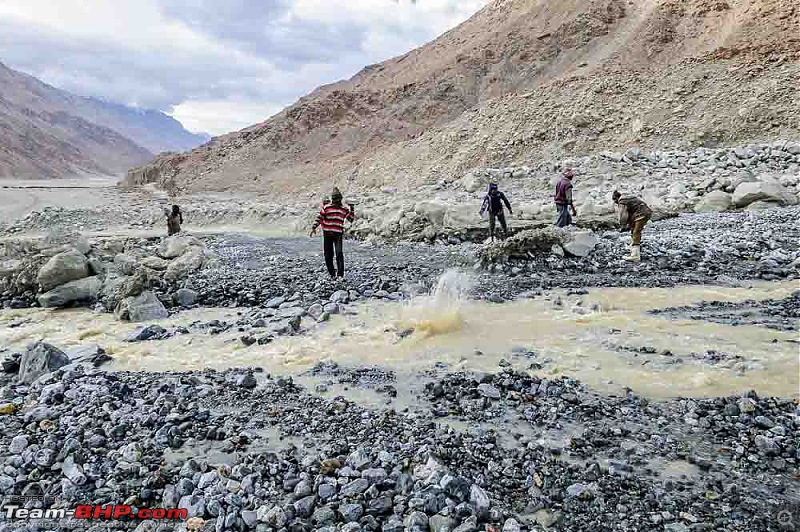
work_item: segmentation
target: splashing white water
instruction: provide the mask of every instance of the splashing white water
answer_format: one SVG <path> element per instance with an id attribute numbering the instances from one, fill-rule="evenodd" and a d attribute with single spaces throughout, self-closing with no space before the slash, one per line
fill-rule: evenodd
<path id="1" fill-rule="evenodd" d="M 437 284 L 432 293 L 433 301 L 436 306 L 444 306 L 449 307 L 458 306 L 461 301 L 466 298 L 473 285 L 473 280 L 465 272 L 455 269 L 449 269 L 442 274 L 438 280 Z"/>

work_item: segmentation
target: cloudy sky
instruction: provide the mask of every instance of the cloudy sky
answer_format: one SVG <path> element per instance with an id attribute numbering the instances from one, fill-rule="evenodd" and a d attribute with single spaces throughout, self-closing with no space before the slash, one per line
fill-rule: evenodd
<path id="1" fill-rule="evenodd" d="M 349 77 L 364 66 L 401 54 L 428 41 L 469 17 L 485 4 L 486 0 L 247 0 L 0 0 L 0 62 L 74 93 L 132 105 L 159 109 L 175 116 L 190 130 L 219 134 L 260 122 L 321 84 Z"/>

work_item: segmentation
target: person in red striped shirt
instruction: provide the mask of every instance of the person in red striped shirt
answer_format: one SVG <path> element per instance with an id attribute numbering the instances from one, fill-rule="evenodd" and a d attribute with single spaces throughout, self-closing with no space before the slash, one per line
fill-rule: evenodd
<path id="1" fill-rule="evenodd" d="M 343 234 L 345 221 L 354 221 L 354 206 L 344 207 L 342 194 L 337 187 L 334 187 L 329 203 L 323 203 L 322 207 L 310 234 L 313 237 L 321 225 L 323 233 L 324 253 L 327 269 L 331 278 L 344 278 Z M 336 269 L 334 269 L 334 254 L 336 259 Z"/>

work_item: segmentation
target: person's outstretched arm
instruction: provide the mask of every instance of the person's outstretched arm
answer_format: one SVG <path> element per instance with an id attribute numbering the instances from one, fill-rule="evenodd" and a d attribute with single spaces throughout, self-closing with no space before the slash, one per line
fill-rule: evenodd
<path id="1" fill-rule="evenodd" d="M 312 227 L 310 234 L 310 236 L 314 236 L 315 235 L 318 228 L 321 224 L 323 220 L 325 211 L 325 210 L 324 206 L 320 211 L 317 217 L 315 222 Z"/>
<path id="2" fill-rule="evenodd" d="M 501 192 L 501 198 L 504 203 L 510 214 L 513 214 L 512 208 L 510 203 L 505 194 Z"/>

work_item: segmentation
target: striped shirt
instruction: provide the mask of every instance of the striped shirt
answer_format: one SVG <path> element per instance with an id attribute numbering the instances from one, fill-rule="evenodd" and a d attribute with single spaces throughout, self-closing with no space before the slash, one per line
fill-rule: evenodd
<path id="1" fill-rule="evenodd" d="M 323 206 L 316 220 L 314 228 L 321 226 L 324 232 L 328 232 L 343 233 L 345 220 L 353 221 L 354 217 L 353 211 L 343 206 L 336 206 L 332 204 L 328 204 Z"/>

